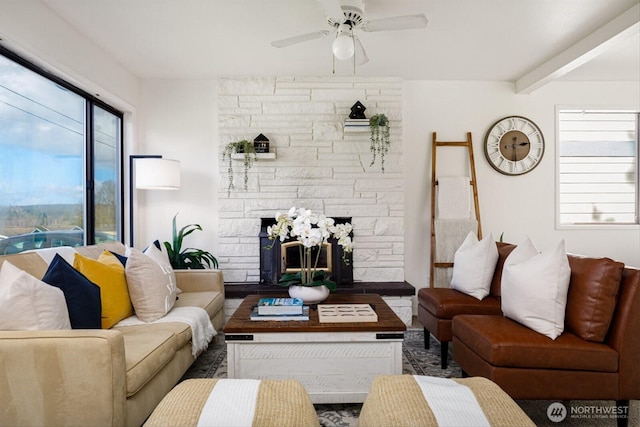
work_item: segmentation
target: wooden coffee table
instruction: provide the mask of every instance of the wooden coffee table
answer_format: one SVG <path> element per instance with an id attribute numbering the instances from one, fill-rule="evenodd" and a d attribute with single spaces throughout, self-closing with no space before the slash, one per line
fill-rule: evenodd
<path id="1" fill-rule="evenodd" d="M 340 323 L 319 323 L 317 308 L 311 305 L 309 321 L 252 321 L 249 316 L 261 295 L 247 296 L 223 328 L 227 345 L 228 378 L 279 379 L 293 378 L 299 380 L 305 387 L 313 403 L 340 403 L 363 402 L 369 390 L 373 378 L 379 375 L 402 374 L 402 343 L 406 326 L 378 294 L 332 294 L 321 304 L 372 304 L 378 317 L 378 322 Z"/>

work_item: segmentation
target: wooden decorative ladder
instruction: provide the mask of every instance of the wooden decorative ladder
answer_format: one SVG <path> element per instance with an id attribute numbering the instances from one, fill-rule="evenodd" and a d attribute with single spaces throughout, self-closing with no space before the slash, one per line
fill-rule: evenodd
<path id="1" fill-rule="evenodd" d="M 436 268 L 449 268 L 453 267 L 453 262 L 435 262 L 436 248 L 436 234 L 435 230 L 436 210 L 436 187 L 438 183 L 436 177 L 436 163 L 437 147 L 466 147 L 468 151 L 469 164 L 471 173 L 470 182 L 473 194 L 475 216 L 477 221 L 477 236 L 479 240 L 482 239 L 482 233 L 480 215 L 474 157 L 471 132 L 467 132 L 467 137 L 466 141 L 447 142 L 439 141 L 438 142 L 436 132 L 433 132 L 432 141 L 432 153 L 431 157 L 432 161 L 431 169 L 432 173 L 431 178 L 431 228 L 430 279 L 430 287 L 434 288 L 434 276 Z"/>

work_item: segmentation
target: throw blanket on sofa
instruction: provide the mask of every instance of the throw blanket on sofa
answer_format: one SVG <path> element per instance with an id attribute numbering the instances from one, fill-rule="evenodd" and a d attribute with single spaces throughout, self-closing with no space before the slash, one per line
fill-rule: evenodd
<path id="1" fill-rule="evenodd" d="M 154 321 L 148 323 L 177 322 L 186 323 L 190 325 L 192 333 L 192 354 L 195 357 L 207 348 L 210 341 L 217 334 L 206 311 L 199 307 L 175 307 L 163 317 Z M 129 326 L 146 324 L 134 315 L 119 322 L 114 326 Z"/>

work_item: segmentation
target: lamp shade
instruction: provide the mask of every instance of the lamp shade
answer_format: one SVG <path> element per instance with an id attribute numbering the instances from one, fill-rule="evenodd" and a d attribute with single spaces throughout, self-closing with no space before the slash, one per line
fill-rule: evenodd
<path id="1" fill-rule="evenodd" d="M 352 57 L 355 51 L 354 42 L 353 38 L 347 34 L 342 34 L 335 38 L 332 44 L 332 49 L 334 56 L 340 60 L 346 60 Z"/>
<path id="2" fill-rule="evenodd" d="M 135 183 L 137 189 L 161 189 L 172 190 L 179 189 L 181 184 L 180 169 L 180 162 L 176 160 L 165 159 L 161 158 L 137 158 L 135 165 Z"/>

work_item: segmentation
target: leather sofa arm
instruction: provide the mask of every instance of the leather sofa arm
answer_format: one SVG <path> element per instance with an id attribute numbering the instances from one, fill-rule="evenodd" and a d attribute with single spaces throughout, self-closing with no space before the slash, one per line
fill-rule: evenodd
<path id="1" fill-rule="evenodd" d="M 119 426 L 125 424 L 126 408 L 126 376 L 124 338 L 120 332 L 111 330 L 61 330 L 57 331 L 0 331 L 0 412 L 2 425 L 31 425 L 50 426 L 71 425 L 94 426 Z"/>
<path id="2" fill-rule="evenodd" d="M 174 270 L 178 288 L 185 292 L 219 291 L 224 295 L 224 283 L 223 274 L 221 270 L 201 269 L 196 270 L 192 269 L 186 270 Z"/>

